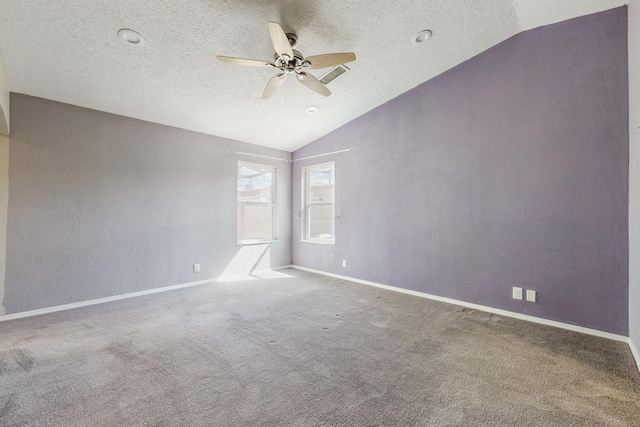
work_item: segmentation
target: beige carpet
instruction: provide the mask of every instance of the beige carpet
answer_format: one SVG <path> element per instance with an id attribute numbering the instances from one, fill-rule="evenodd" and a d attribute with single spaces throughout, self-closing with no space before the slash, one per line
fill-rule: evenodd
<path id="1" fill-rule="evenodd" d="M 626 344 L 519 321 L 393 292 L 294 270 L 284 270 L 285 278 L 228 283 L 218 283 L 0 324 L 0 426 L 14 426 L 619 426 L 640 425 L 640 379 Z"/>

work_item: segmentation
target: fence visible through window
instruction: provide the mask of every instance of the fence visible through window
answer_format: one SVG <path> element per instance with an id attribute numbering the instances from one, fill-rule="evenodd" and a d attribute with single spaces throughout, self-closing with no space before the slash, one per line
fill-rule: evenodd
<path id="1" fill-rule="evenodd" d="M 245 244 L 276 240 L 275 229 L 276 168 L 268 166 L 239 162 L 238 166 L 237 199 L 238 206 L 237 215 L 237 238 L 239 244 Z"/>

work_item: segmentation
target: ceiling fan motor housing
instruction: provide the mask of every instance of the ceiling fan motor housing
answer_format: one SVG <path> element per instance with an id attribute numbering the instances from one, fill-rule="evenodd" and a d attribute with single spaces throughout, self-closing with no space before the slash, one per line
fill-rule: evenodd
<path id="1" fill-rule="evenodd" d="M 295 74 L 297 80 L 310 89 L 323 96 L 328 96 L 332 93 L 323 83 L 311 74 L 305 72 L 306 69 L 316 69 L 327 68 L 355 60 L 355 54 L 351 52 L 319 55 L 312 56 L 306 59 L 300 52 L 293 49 L 297 46 L 298 39 L 296 33 L 286 33 L 279 23 L 270 21 L 268 27 L 275 53 L 273 62 L 222 56 L 216 56 L 220 60 L 236 64 L 257 67 L 273 67 L 278 69 L 281 73 L 272 77 L 263 92 L 262 98 L 267 100 L 282 84 L 288 74 Z"/>
<path id="2" fill-rule="evenodd" d="M 293 50 L 294 58 L 289 58 L 285 55 L 280 56 L 276 53 L 274 56 L 274 64 L 276 68 L 280 68 L 284 72 L 288 74 L 293 73 L 298 73 L 309 66 L 309 62 L 305 60 L 301 53 L 297 50 Z"/>

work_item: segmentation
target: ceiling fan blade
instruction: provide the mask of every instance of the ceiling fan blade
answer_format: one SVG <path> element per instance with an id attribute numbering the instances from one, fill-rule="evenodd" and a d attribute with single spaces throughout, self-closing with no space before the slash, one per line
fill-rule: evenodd
<path id="1" fill-rule="evenodd" d="M 230 63 L 239 65 L 259 67 L 264 67 L 273 66 L 273 64 L 266 61 L 247 59 L 238 58 L 222 56 L 219 55 L 215 57 L 219 60 Z"/>
<path id="2" fill-rule="evenodd" d="M 288 38 L 286 34 L 279 23 L 273 22 L 269 22 L 269 29 L 270 35 L 274 48 L 278 55 L 282 55 L 286 54 L 291 58 L 293 58 L 293 51 L 289 42 Z"/>
<path id="3" fill-rule="evenodd" d="M 321 82 L 314 76 L 310 74 L 306 73 L 300 73 L 298 79 L 301 83 L 309 88 L 314 91 L 324 96 L 328 96 L 331 95 L 331 91 Z"/>
<path id="4" fill-rule="evenodd" d="M 318 69 L 331 67 L 353 61 L 357 58 L 354 53 L 335 53 L 333 54 L 326 54 L 313 56 L 306 58 L 306 61 L 309 61 L 311 65 L 310 66 L 311 69 Z"/>
<path id="5" fill-rule="evenodd" d="M 266 99 L 271 97 L 280 87 L 284 82 L 286 78 L 286 74 L 280 74 L 271 78 L 269 82 L 265 88 L 261 98 Z"/>

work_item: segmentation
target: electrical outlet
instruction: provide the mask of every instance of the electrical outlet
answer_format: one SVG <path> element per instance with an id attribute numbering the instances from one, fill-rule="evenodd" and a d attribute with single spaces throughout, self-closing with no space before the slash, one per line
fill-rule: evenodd
<path id="1" fill-rule="evenodd" d="M 536 302 L 537 298 L 537 292 L 534 290 L 526 290 L 526 301 L 531 302 Z"/>
<path id="2" fill-rule="evenodd" d="M 512 298 L 515 299 L 519 300 L 523 300 L 523 288 L 519 287 L 513 287 L 512 290 Z"/>
<path id="3" fill-rule="evenodd" d="M 199 263 L 195 263 L 194 265 L 193 263 L 193 271 L 197 273 L 198 272 L 200 272 L 200 265 Z"/>
<path id="4" fill-rule="evenodd" d="M 342 263 L 342 267 L 345 268 L 347 267 L 347 260 L 343 260 Z"/>

